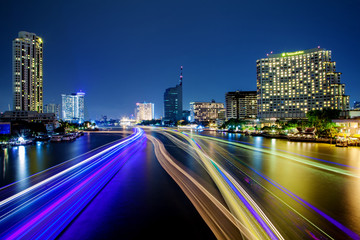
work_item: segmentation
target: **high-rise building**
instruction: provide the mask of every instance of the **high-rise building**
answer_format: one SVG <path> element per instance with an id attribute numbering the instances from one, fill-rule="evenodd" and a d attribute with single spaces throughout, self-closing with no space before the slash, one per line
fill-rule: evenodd
<path id="1" fill-rule="evenodd" d="M 257 92 L 255 91 L 236 91 L 234 92 L 227 92 L 225 97 L 226 101 L 226 118 L 229 119 L 239 119 L 252 118 L 256 118 L 258 109 L 257 108 Z"/>
<path id="2" fill-rule="evenodd" d="M 220 119 L 224 117 L 222 113 L 223 113 L 225 108 L 223 103 L 217 103 L 213 100 L 210 102 L 191 102 L 190 105 L 190 111 L 191 121 L 200 122 L 214 122 L 218 120 L 223 120 L 225 119 Z"/>
<path id="3" fill-rule="evenodd" d="M 183 109 L 182 102 L 182 71 L 183 67 L 181 65 L 181 71 L 179 84 L 176 85 L 176 87 L 167 88 L 164 94 L 164 120 L 167 121 L 171 121 L 175 122 L 182 119 L 182 113 Z"/>
<path id="4" fill-rule="evenodd" d="M 135 111 L 136 121 L 139 122 L 143 121 L 144 120 L 152 120 L 155 118 L 154 111 L 154 104 L 152 103 L 147 103 L 143 102 L 145 103 L 136 103 L 136 107 Z"/>
<path id="5" fill-rule="evenodd" d="M 75 123 L 83 123 L 84 121 L 84 99 L 85 93 L 80 91 L 81 92 L 70 94 L 62 94 L 62 120 Z"/>
<path id="6" fill-rule="evenodd" d="M 60 118 L 60 104 L 55 104 L 51 103 L 49 104 L 45 104 L 43 108 L 43 112 L 46 113 L 53 113 L 55 114 L 55 118 L 58 119 Z"/>
<path id="7" fill-rule="evenodd" d="M 331 58 L 331 51 L 320 48 L 313 49 L 277 54 L 269 54 L 267 58 L 257 60 L 257 84 L 258 106 L 258 117 L 263 119 L 276 118 L 306 118 L 306 113 L 311 110 L 321 110 L 327 108 L 341 110 L 349 110 L 349 96 L 345 96 L 345 84 L 340 83 L 341 72 L 336 72 L 335 64 Z"/>
<path id="8" fill-rule="evenodd" d="M 32 33 L 22 31 L 18 33 L 18 38 L 13 40 L 13 109 L 16 111 L 36 111 L 42 114 L 43 110 L 43 42 L 41 38 Z"/>

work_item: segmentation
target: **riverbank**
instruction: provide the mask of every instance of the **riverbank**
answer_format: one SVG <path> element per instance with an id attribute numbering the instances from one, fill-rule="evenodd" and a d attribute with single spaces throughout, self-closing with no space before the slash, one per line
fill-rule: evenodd
<path id="1" fill-rule="evenodd" d="M 259 136 L 267 138 L 280 139 L 284 139 L 293 142 L 300 142 L 321 143 L 325 143 L 339 146 L 343 147 L 352 146 L 360 146 L 360 140 L 356 138 L 337 138 L 339 139 L 331 138 L 320 138 L 313 136 L 309 137 L 297 136 L 291 136 L 283 134 L 279 134 L 265 133 L 254 132 L 250 133 L 245 131 L 217 131 L 219 132 L 234 133 L 243 134 L 246 136 Z"/>

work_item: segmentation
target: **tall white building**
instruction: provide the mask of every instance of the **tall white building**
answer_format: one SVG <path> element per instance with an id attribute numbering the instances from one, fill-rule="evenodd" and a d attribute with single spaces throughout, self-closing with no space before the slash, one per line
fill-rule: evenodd
<path id="1" fill-rule="evenodd" d="M 144 120 L 152 120 L 155 118 L 154 111 L 154 104 L 152 103 L 147 103 L 143 102 L 145 103 L 136 103 L 135 115 L 137 123 L 138 122 L 140 122 Z"/>
<path id="2" fill-rule="evenodd" d="M 43 110 L 43 42 L 41 38 L 32 33 L 22 31 L 18 33 L 18 38 L 13 40 L 13 109 L 16 111 L 36 111 L 42 114 Z"/>
<path id="3" fill-rule="evenodd" d="M 84 99 L 85 93 L 80 91 L 81 92 L 70 94 L 62 94 L 62 120 L 75 123 L 83 123 L 84 121 Z"/>
<path id="4" fill-rule="evenodd" d="M 335 109 L 344 111 L 349 109 L 349 96 L 345 95 L 345 84 L 340 82 L 341 73 L 336 71 L 336 64 L 331 57 L 331 51 L 320 48 L 277 54 L 269 54 L 267 58 L 257 60 L 257 85 L 258 107 L 258 117 L 262 119 L 281 118 L 285 119 L 298 118 L 305 118 L 307 112 L 312 110 Z"/>

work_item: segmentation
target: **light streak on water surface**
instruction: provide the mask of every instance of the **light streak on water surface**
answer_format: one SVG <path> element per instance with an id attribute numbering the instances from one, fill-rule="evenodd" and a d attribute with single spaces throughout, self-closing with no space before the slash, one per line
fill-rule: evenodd
<path id="1" fill-rule="evenodd" d="M 241 200 L 243 195 L 249 197 L 249 202 L 253 203 L 255 207 L 250 207 L 243 200 L 243 204 L 249 209 L 254 209 L 258 210 L 257 214 L 262 217 L 263 221 L 256 217 L 258 223 L 258 227 L 263 228 L 267 234 L 266 238 L 263 235 L 260 239 L 267 238 L 273 239 L 279 235 L 271 235 L 277 232 L 277 230 L 263 213 L 261 209 L 256 207 L 255 201 L 245 192 L 238 190 L 242 188 L 237 181 L 231 176 L 229 172 L 223 172 L 223 168 L 206 155 L 207 147 L 206 141 L 216 141 L 225 144 L 230 144 L 236 146 L 240 143 L 232 143 L 224 140 L 201 136 L 194 134 L 190 136 L 184 132 L 181 138 L 186 139 L 185 143 L 177 138 L 171 136 L 173 135 L 181 136 L 177 131 L 166 130 L 166 131 L 159 132 L 165 136 L 181 149 L 188 153 L 205 168 L 217 185 L 234 217 L 239 220 L 243 218 L 242 225 L 251 232 L 252 236 L 258 236 L 254 238 L 259 238 L 259 233 L 251 222 L 251 215 L 256 216 L 253 212 L 243 215 L 234 211 L 230 198 L 233 196 L 227 194 L 222 188 L 221 184 L 217 183 L 217 176 L 213 174 L 204 160 L 201 155 L 214 165 L 215 169 L 219 171 L 221 176 L 226 183 Z M 353 239 L 360 239 L 358 235 L 348 228 L 328 215 L 316 208 L 312 205 L 289 190 L 277 183 L 239 159 L 235 160 L 245 166 L 279 190 L 304 207 L 315 212 L 340 229 L 349 237 Z M 303 219 L 310 224 L 308 229 L 305 224 L 302 232 L 313 239 L 333 239 L 333 238 L 291 206 L 280 197 L 244 172 L 242 173 L 246 175 L 260 186 L 267 191 L 299 217 Z M 299 158 L 307 156 L 284 151 L 279 152 L 256 148 L 252 146 L 239 146 L 252 151 L 259 151 L 268 154 L 280 156 L 286 159 L 295 160 L 310 166 L 316 165 L 317 168 L 324 169 L 329 166 L 320 163 L 312 162 Z M 359 176 L 353 174 L 346 170 L 340 169 L 333 167 L 329 172 L 339 173 L 345 175 L 351 175 L 357 177 Z M 200 144 L 194 140 L 198 137 L 206 142 Z M 239 168 L 229 161 L 229 164 L 241 171 Z M 314 160 L 322 162 L 327 162 L 326 160 L 322 161 L 318 159 L 314 158 Z M 336 164 L 343 167 L 348 167 L 344 164 Z M 271 227 L 273 227 L 271 233 L 267 230 Z M 224 148 L 223 152 L 227 152 Z M 230 152 L 226 154 L 232 155 Z M 268 227 L 263 224 L 266 223 Z M 217 144 L 215 147 L 219 147 Z M 298 157 L 292 155 L 298 155 Z M 234 204 L 240 204 L 238 202 Z M 190 144 L 191 150 L 189 148 Z"/>
<path id="2" fill-rule="evenodd" d="M 0 222 L 0 239 L 54 239 L 107 183 L 119 170 L 139 147 L 138 142 L 144 140 L 143 130 L 139 129 L 135 129 L 135 133 L 124 139 L 110 145 L 104 150 L 61 172 L 38 183 L 33 186 L 18 193 L 0 202 L 0 209 L 1 215 Z"/>

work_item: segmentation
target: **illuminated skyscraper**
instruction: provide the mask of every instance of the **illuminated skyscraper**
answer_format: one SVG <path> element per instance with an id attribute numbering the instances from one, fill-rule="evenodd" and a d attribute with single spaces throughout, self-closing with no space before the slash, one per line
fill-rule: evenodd
<path id="1" fill-rule="evenodd" d="M 154 113 L 154 104 L 152 103 L 147 103 L 143 102 L 145 103 L 136 103 L 136 107 L 135 111 L 136 121 L 139 122 L 143 121 L 144 120 L 152 120 L 155 118 Z"/>
<path id="2" fill-rule="evenodd" d="M 42 114 L 43 110 L 43 43 L 41 38 L 32 33 L 21 31 L 16 39 L 13 40 L 13 109 L 16 111 L 36 111 Z"/>
<path id="3" fill-rule="evenodd" d="M 325 108 L 341 110 L 349 110 L 349 96 L 345 96 L 345 84 L 340 83 L 341 72 L 336 72 L 335 62 L 331 61 L 331 51 L 320 48 L 307 50 L 278 54 L 269 54 L 267 58 L 257 60 L 257 86 L 258 108 L 258 117 L 263 119 L 274 118 L 306 118 L 306 113 L 311 110 L 321 110 Z"/>
<path id="4" fill-rule="evenodd" d="M 182 119 L 183 106 L 182 105 L 182 71 L 183 67 L 181 66 L 180 80 L 176 87 L 167 88 L 164 94 L 164 120 L 171 121 L 175 122 Z"/>
<path id="5" fill-rule="evenodd" d="M 255 91 L 237 91 L 233 92 L 227 92 L 225 97 L 226 99 L 226 118 L 229 119 L 239 119 L 252 118 L 256 118 L 257 114 L 257 92 Z"/>
<path id="6" fill-rule="evenodd" d="M 85 93 L 80 91 L 80 92 L 67 95 L 68 94 L 62 94 L 62 120 L 75 123 L 83 123 L 84 121 L 84 99 Z"/>

